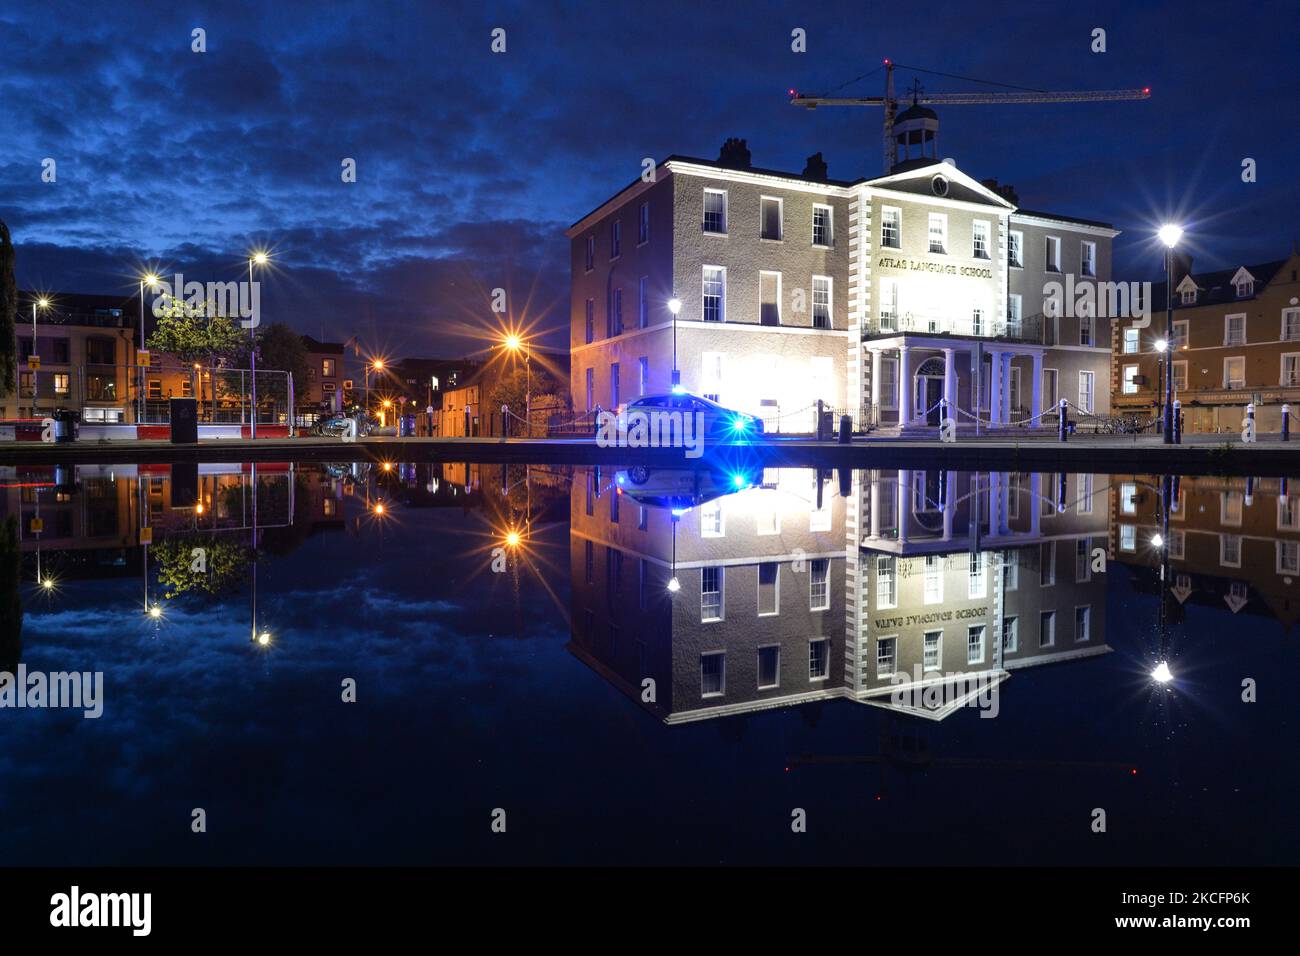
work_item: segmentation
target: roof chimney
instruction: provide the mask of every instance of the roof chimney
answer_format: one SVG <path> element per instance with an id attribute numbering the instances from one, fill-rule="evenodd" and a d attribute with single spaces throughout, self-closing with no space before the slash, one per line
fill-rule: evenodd
<path id="1" fill-rule="evenodd" d="M 820 151 L 807 158 L 805 167 L 801 174 L 803 178 L 815 180 L 824 181 L 828 179 L 828 168 Z"/>
<path id="2" fill-rule="evenodd" d="M 1009 184 L 999 184 L 996 179 L 983 179 L 981 184 L 1014 205 L 1019 205 L 1019 197 L 1014 187 Z"/>
<path id="3" fill-rule="evenodd" d="M 745 139 L 730 137 L 724 143 L 720 151 L 718 162 L 728 167 L 744 169 L 751 168 L 751 155 Z"/>

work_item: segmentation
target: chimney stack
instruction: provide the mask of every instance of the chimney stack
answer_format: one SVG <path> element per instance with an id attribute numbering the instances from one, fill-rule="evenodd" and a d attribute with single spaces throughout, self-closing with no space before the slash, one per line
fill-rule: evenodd
<path id="1" fill-rule="evenodd" d="M 730 137 L 724 143 L 720 151 L 718 162 L 731 168 L 748 169 L 751 165 L 751 155 L 745 139 Z"/>
<path id="2" fill-rule="evenodd" d="M 807 158 L 805 167 L 801 175 L 804 178 L 813 180 L 824 181 L 828 179 L 828 168 L 820 151 Z"/>

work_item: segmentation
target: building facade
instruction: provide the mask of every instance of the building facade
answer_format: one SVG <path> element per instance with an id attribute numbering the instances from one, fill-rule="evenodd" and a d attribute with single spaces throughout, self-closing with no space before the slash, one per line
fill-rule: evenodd
<path id="1" fill-rule="evenodd" d="M 938 427 L 943 398 L 958 428 L 1036 426 L 1043 411 L 1065 398 L 1084 416 L 1109 414 L 1109 320 L 1078 314 L 1063 291 L 1109 281 L 1114 229 L 1103 223 L 1022 211 L 1003 192 L 969 177 L 946 160 L 908 160 L 887 176 L 850 182 L 830 179 L 817 155 L 799 175 L 752 167 L 743 145 L 728 141 L 718 162 L 674 156 L 571 226 L 571 393 L 578 410 L 615 409 L 640 396 L 668 393 L 676 370 L 684 389 L 762 418 L 768 431 L 811 432 L 817 401 L 852 416 L 858 428 L 909 430 Z M 680 301 L 676 321 L 668 305 Z"/>
<path id="2" fill-rule="evenodd" d="M 1279 431 L 1283 404 L 1300 409 L 1300 256 L 1293 253 L 1289 259 L 1198 274 L 1184 268 L 1175 273 L 1172 328 L 1166 337 L 1165 284 L 1153 288 L 1153 319 L 1149 328 L 1137 329 L 1130 323 L 1118 323 L 1114 335 L 1114 403 L 1117 411 L 1159 417 L 1164 401 L 1165 356 L 1156 346 L 1168 338 L 1174 398 L 1180 402 L 1184 429 L 1189 432 L 1241 432 L 1247 404 L 1254 404 L 1257 428 L 1261 431 Z"/>

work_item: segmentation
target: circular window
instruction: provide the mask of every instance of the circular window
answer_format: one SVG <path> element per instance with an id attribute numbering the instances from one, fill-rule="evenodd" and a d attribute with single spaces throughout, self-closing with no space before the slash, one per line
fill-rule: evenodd
<path id="1" fill-rule="evenodd" d="M 937 175 L 932 178 L 932 190 L 936 196 L 947 197 L 949 190 L 949 182 L 943 175 Z"/>

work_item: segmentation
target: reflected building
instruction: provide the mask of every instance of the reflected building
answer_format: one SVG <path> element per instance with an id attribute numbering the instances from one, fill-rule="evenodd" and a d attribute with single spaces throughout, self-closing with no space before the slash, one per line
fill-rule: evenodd
<path id="1" fill-rule="evenodd" d="M 1295 586 L 1300 577 L 1300 497 L 1287 480 L 1214 477 L 1179 478 L 1171 480 L 1167 517 L 1160 475 L 1114 476 L 1107 502 L 1111 516 L 1110 557 L 1132 568 L 1134 587 L 1147 591 L 1159 590 L 1162 561 L 1168 560 L 1168 593 L 1179 604 L 1225 605 L 1233 612 L 1271 615 L 1290 628 L 1300 616 L 1300 594 Z"/>

